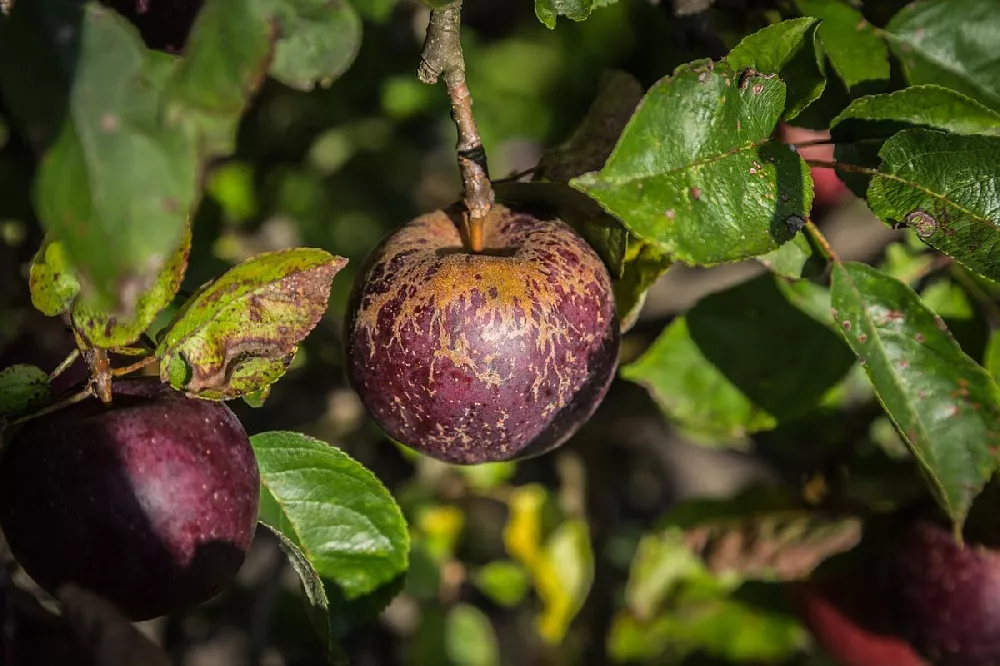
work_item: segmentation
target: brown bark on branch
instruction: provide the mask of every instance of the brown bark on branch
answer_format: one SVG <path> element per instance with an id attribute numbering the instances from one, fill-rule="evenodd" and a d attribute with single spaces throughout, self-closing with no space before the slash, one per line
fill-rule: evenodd
<path id="1" fill-rule="evenodd" d="M 432 84 L 443 78 L 452 106 L 452 116 L 458 130 L 457 155 L 464 186 L 464 201 L 467 213 L 469 243 L 474 252 L 483 250 L 483 223 L 490 210 L 495 198 L 490 180 L 486 156 L 472 112 L 472 98 L 465 81 L 465 64 L 460 40 L 461 0 L 432 11 L 417 76 L 423 83 Z"/>

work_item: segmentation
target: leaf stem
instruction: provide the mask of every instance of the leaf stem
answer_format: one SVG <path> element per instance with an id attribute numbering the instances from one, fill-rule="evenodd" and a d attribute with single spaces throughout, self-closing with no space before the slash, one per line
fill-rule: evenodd
<path id="1" fill-rule="evenodd" d="M 80 350 L 76 347 L 49 375 L 49 379 L 52 380 L 56 378 L 68 369 L 80 356 Z"/>
<path id="2" fill-rule="evenodd" d="M 452 116 L 458 132 L 457 150 L 458 164 L 464 184 L 464 202 L 467 212 L 466 224 L 469 244 L 474 253 L 483 250 L 483 224 L 496 198 L 490 181 L 486 156 L 472 111 L 472 98 L 465 81 L 465 64 L 460 39 L 462 0 L 457 0 L 451 4 L 432 10 L 417 75 L 423 83 L 434 84 L 442 76 L 452 105 Z"/>
<path id="3" fill-rule="evenodd" d="M 75 404 L 95 395 L 93 384 L 88 384 L 80 391 L 75 393 L 64 399 L 51 404 L 35 412 L 19 418 L 12 421 L 10 425 L 19 425 L 28 421 L 60 410 L 73 404 Z"/>
<path id="4" fill-rule="evenodd" d="M 831 168 L 853 173 L 859 173 L 869 175 L 879 175 L 883 173 L 877 170 L 848 163 L 833 161 L 835 160 L 824 160 L 805 158 L 803 159 L 809 166 L 823 168 Z"/>
<path id="5" fill-rule="evenodd" d="M 810 234 L 830 261 L 838 264 L 842 263 L 840 258 L 834 250 L 825 236 L 811 219 L 806 220 L 805 228 Z"/>
<path id="6" fill-rule="evenodd" d="M 127 366 L 118 368 L 111 368 L 110 371 L 112 377 L 120 377 L 131 373 L 141 369 L 149 365 L 157 360 L 157 357 L 152 355 L 143 358 Z"/>

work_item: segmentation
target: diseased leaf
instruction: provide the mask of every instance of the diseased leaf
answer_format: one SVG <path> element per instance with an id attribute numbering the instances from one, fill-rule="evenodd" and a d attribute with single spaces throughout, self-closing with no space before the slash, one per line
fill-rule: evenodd
<path id="1" fill-rule="evenodd" d="M 880 152 L 882 163 L 879 174 L 873 176 L 868 191 L 868 203 L 874 213 L 888 225 L 905 225 L 914 229 L 921 240 L 958 261 L 972 270 L 993 279 L 1000 278 L 1000 263 L 996 259 L 1000 250 L 1000 137 L 947 134 L 930 130 L 914 129 L 901 131 L 886 142 Z"/>
<path id="2" fill-rule="evenodd" d="M 555 29 L 557 17 L 564 16 L 575 21 L 582 21 L 589 17 L 594 5 L 594 0 L 535 0 L 535 12 L 537 19 L 550 29 Z"/>
<path id="3" fill-rule="evenodd" d="M 286 539 L 286 551 L 303 582 L 311 617 L 325 642 L 332 646 L 350 629 L 373 618 L 401 588 L 402 576 L 408 567 L 409 537 L 403 516 L 392 496 L 372 473 L 338 449 L 299 433 L 289 432 L 265 432 L 250 437 L 260 466 L 262 489 L 260 520 Z"/>
<path id="4" fill-rule="evenodd" d="M 353 63 L 361 43 L 361 21 L 354 9 L 344 0 L 269 0 L 280 26 L 280 32 L 269 74 L 286 85 L 301 90 L 311 90 L 317 83 L 327 87 Z"/>
<path id="5" fill-rule="evenodd" d="M 996 469 L 996 453 L 1000 431 L 1000 391 L 987 372 L 964 353 L 941 321 L 908 286 L 862 263 L 835 264 L 832 281 L 832 314 L 843 336 L 861 359 L 880 401 L 920 465 L 939 504 L 957 526 L 962 526 L 972 501 Z"/>
<path id="6" fill-rule="evenodd" d="M 812 308 L 802 307 L 777 277 L 767 274 L 701 299 L 684 317 L 677 318 L 638 360 L 622 368 L 621 377 L 645 386 L 668 417 L 693 433 L 719 441 L 774 428 L 777 424 L 799 418 L 816 405 L 827 391 L 844 376 L 852 364 L 851 354 L 832 330 L 812 317 Z M 804 282 L 796 288 L 818 293 L 813 298 L 825 298 L 825 291 L 817 285 Z"/>
<path id="7" fill-rule="evenodd" d="M 600 81 L 598 94 L 585 116 L 569 138 L 561 144 L 546 151 L 541 158 L 535 172 L 535 179 L 567 183 L 573 178 L 588 172 L 599 170 L 611 154 L 621 134 L 643 96 L 643 89 L 638 80 L 626 72 L 614 70 L 603 74 Z"/>
<path id="8" fill-rule="evenodd" d="M 301 340 L 312 331 L 326 309 L 332 278 L 348 261 L 319 249 L 297 248 L 265 253 L 242 262 L 200 290 L 185 305 L 167 329 L 157 347 L 161 379 L 177 389 L 205 399 L 226 400 L 258 391 L 277 380 L 288 367 Z"/>
<path id="9" fill-rule="evenodd" d="M 575 178 L 570 184 L 595 199 L 639 238 L 654 243 L 663 251 L 690 264 L 707 265 L 739 260 L 770 252 L 791 238 L 807 215 L 812 199 L 812 184 L 806 164 L 787 146 L 770 137 L 785 107 L 784 85 L 776 75 L 763 75 L 750 70 L 735 72 L 728 65 L 700 62 L 680 67 L 672 76 L 654 85 L 647 93 L 602 171 Z"/>
<path id="10" fill-rule="evenodd" d="M 187 224 L 179 246 L 152 286 L 136 298 L 133 313 L 122 315 L 95 307 L 85 300 L 79 298 L 72 307 L 72 321 L 74 329 L 90 346 L 108 348 L 125 346 L 137 340 L 153 322 L 159 313 L 172 302 L 180 287 L 187 267 L 191 241 L 191 227 Z"/>
<path id="11" fill-rule="evenodd" d="M 1000 33 L 1000 6 L 993 0 L 923 0 L 907 4 L 886 26 L 885 37 L 902 64 L 910 84 L 938 84 L 965 94 L 995 110 L 1000 111 L 1000 70 L 996 62 L 996 35 Z"/>
<path id="12" fill-rule="evenodd" d="M 856 99 L 831 122 L 831 136 L 836 145 L 835 156 L 838 161 L 869 168 L 876 168 L 880 165 L 879 152 L 885 141 L 903 129 L 922 128 L 935 129 L 960 134 L 1000 134 L 1000 114 L 953 90 L 935 85 L 920 85 L 887 94 L 873 95 Z M 838 176 L 860 197 L 864 197 L 871 178 L 867 174 L 838 170 Z"/>
<path id="13" fill-rule="evenodd" d="M 858 10 L 839 0 L 796 0 L 796 5 L 803 14 L 823 19 L 818 28 L 818 36 L 833 68 L 852 94 L 862 94 L 880 91 L 888 84 L 890 69 L 886 45 L 876 31 Z"/>
<path id="14" fill-rule="evenodd" d="M 852 548 L 861 540 L 862 526 L 860 519 L 830 515 L 803 506 L 785 493 L 775 492 L 774 488 L 756 487 L 727 499 L 690 500 L 679 505 L 665 516 L 662 522 L 664 526 L 676 526 L 685 530 L 685 541 L 690 549 L 701 558 L 708 570 L 717 576 L 737 576 L 742 580 L 789 581 L 805 578 L 825 559 Z"/>
<path id="15" fill-rule="evenodd" d="M 764 74 L 777 73 L 787 86 L 783 117 L 787 120 L 794 118 L 804 109 L 821 96 L 826 84 L 822 51 L 816 38 L 817 18 L 808 17 L 788 20 L 768 26 L 744 38 L 726 57 L 726 61 L 735 72 L 749 67 Z"/>
<path id="16" fill-rule="evenodd" d="M 75 272 L 69 261 L 62 243 L 47 237 L 33 259 L 30 269 L 29 286 L 32 302 L 35 308 L 47 316 L 56 316 L 69 311 L 80 290 L 80 284 Z"/>
<path id="17" fill-rule="evenodd" d="M 36 366 L 25 364 L 16 364 L 0 370 L 0 415 L 14 415 L 24 413 L 46 401 L 51 394 L 49 374 Z"/>

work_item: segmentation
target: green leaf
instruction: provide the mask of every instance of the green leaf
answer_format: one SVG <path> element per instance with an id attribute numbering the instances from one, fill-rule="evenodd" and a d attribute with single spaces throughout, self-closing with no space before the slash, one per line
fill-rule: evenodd
<path id="1" fill-rule="evenodd" d="M 959 134 L 1000 134 L 1000 114 L 955 91 L 935 85 L 920 85 L 887 94 L 866 96 L 855 100 L 831 122 L 831 137 L 836 145 L 835 152 L 836 160 L 859 166 L 877 168 L 880 162 L 878 154 L 885 141 L 896 133 L 905 129 L 920 128 L 936 129 Z M 839 170 L 838 175 L 859 197 L 864 197 L 870 181 L 870 175 Z"/>
<path id="2" fill-rule="evenodd" d="M 939 317 L 930 310 L 909 287 L 862 263 L 835 264 L 832 281 L 832 313 L 840 331 L 862 362 L 882 404 L 921 467 L 939 504 L 956 525 L 962 525 L 972 501 L 996 469 L 995 451 L 1000 433 L 1000 391 L 983 368 L 963 353 Z"/>
<path id="3" fill-rule="evenodd" d="M 510 608 L 520 604 L 529 590 L 530 582 L 527 571 L 520 565 L 510 560 L 498 560 L 488 563 L 479 569 L 474 576 L 473 582 L 478 589 L 495 603 L 502 606 Z"/>
<path id="4" fill-rule="evenodd" d="M 598 94 L 585 116 L 568 139 L 558 146 L 549 149 L 543 154 L 535 171 L 535 179 L 549 180 L 566 184 L 573 178 L 588 172 L 599 170 L 605 163 L 643 96 L 642 86 L 636 78 L 625 72 L 614 70 L 601 75 Z"/>
<path id="5" fill-rule="evenodd" d="M 537 19 L 550 29 L 555 29 L 557 16 L 564 16 L 575 21 L 582 21 L 589 17 L 594 5 L 594 0 L 535 0 L 535 12 Z"/>
<path id="6" fill-rule="evenodd" d="M 826 84 L 822 53 L 815 36 L 818 20 L 814 18 L 801 18 L 783 21 L 766 27 L 744 38 L 726 57 L 726 61 L 734 71 L 751 68 L 763 73 L 777 73 L 787 86 L 784 115 L 784 119 L 792 119 L 821 96 Z"/>
<path id="7" fill-rule="evenodd" d="M 198 137 L 201 157 L 229 154 L 234 150 L 237 126 L 249 100 L 262 83 L 274 52 L 277 24 L 270 21 L 258 2 L 251 0 L 208 0 L 199 12 L 185 48 L 185 54 L 168 81 L 170 119 L 188 125 Z"/>
<path id="8" fill-rule="evenodd" d="M 815 319 L 811 308 L 800 305 L 800 299 L 826 297 L 823 288 L 805 281 L 793 287 L 767 274 L 701 299 L 686 316 L 676 319 L 638 360 L 622 368 L 621 377 L 645 386 L 669 418 L 694 433 L 718 439 L 742 437 L 750 433 L 771 429 L 782 422 L 794 420 L 811 410 L 829 389 L 844 376 L 852 364 L 851 354 L 831 329 Z"/>
<path id="9" fill-rule="evenodd" d="M 115 13 L 97 4 L 76 4 L 71 8 L 58 1 L 51 3 L 17 3 L 18 20 L 11 19 L 3 32 L 33 34 L 30 40 L 14 37 L 23 47 L 17 57 L 28 61 L 39 59 L 58 65 L 44 74 L 45 88 L 53 98 L 62 98 L 65 112 L 57 137 L 41 161 L 34 190 L 38 216 L 53 238 L 63 243 L 69 259 L 87 289 L 113 309 L 128 311 L 134 306 L 134 296 L 149 288 L 169 258 L 170 250 L 179 244 L 188 213 L 193 207 L 197 192 L 197 158 L 191 138 L 183 129 L 166 123 L 160 112 L 162 97 L 148 71 L 149 58 L 135 29 Z M 8 38 L 0 34 L 0 44 Z"/>
<path id="10" fill-rule="evenodd" d="M 119 314 L 93 305 L 85 299 L 77 299 L 72 308 L 72 326 L 88 344 L 95 347 L 110 348 L 126 346 L 137 340 L 155 320 L 158 314 L 172 302 L 180 287 L 187 267 L 191 241 L 191 231 L 188 223 L 179 246 L 152 286 L 136 298 L 134 310 L 129 314 Z"/>
<path id="11" fill-rule="evenodd" d="M 833 68 L 852 94 L 861 94 L 874 92 L 886 86 L 891 74 L 886 46 L 879 35 L 858 10 L 839 0 L 796 0 L 796 5 L 803 14 L 823 19 L 817 32 L 823 48 Z"/>
<path id="12" fill-rule="evenodd" d="M 11 415 L 23 413 L 45 402 L 51 394 L 49 374 L 34 365 L 18 364 L 0 370 L 0 415 Z"/>
<path id="13" fill-rule="evenodd" d="M 984 366 L 989 373 L 994 382 L 1000 382 L 1000 330 L 993 330 L 990 335 L 985 354 Z"/>
<path id="14" fill-rule="evenodd" d="M 156 352 L 160 360 L 160 378 L 177 389 L 206 399 L 225 400 L 258 391 L 277 380 L 288 367 L 300 341 L 312 331 L 326 310 L 332 278 L 348 261 L 319 249 L 298 248 L 260 254 L 237 265 L 194 295 L 179 312 L 160 340 Z"/>
<path id="15" fill-rule="evenodd" d="M 650 88 L 602 171 L 578 177 L 569 184 L 593 197 L 638 237 L 657 244 L 660 249 L 690 264 L 709 265 L 748 258 L 769 252 L 791 238 L 811 206 L 812 186 L 807 165 L 787 146 L 770 138 L 785 105 L 784 84 L 775 75 L 764 75 L 748 70 L 738 73 L 725 64 L 702 62 L 680 67 L 673 75 Z"/>
<path id="16" fill-rule="evenodd" d="M 277 17 L 280 30 L 273 61 L 270 66 L 269 74 L 286 85 L 301 90 L 311 90 L 317 82 L 324 87 L 328 86 L 354 63 L 361 41 L 361 20 L 351 6 L 344 0 L 269 0 Z"/>
<path id="17" fill-rule="evenodd" d="M 820 272 L 824 265 L 824 261 L 814 248 L 808 236 L 800 233 L 777 249 L 757 258 L 763 265 L 778 276 L 794 279 Z"/>
<path id="18" fill-rule="evenodd" d="M 32 303 L 36 309 L 48 316 L 55 316 L 69 311 L 80 290 L 80 284 L 62 243 L 47 237 L 33 259 L 30 269 L 29 286 Z"/>
<path id="19" fill-rule="evenodd" d="M 292 562 L 302 579 L 310 610 L 322 638 L 332 645 L 351 628 L 369 620 L 387 603 L 398 589 L 408 565 L 409 537 L 402 513 L 389 492 L 372 473 L 338 449 L 299 433 L 289 432 L 265 432 L 250 437 L 261 472 L 262 493 L 260 520 L 286 538 L 303 557 L 297 560 L 292 550 Z"/>
<path id="20" fill-rule="evenodd" d="M 965 94 L 993 109 L 1000 111 L 1000 69 L 996 65 L 996 48 L 995 35 L 1000 33 L 1000 6 L 993 0 L 924 0 L 908 4 L 889 22 L 885 32 L 886 39 L 901 62 L 911 84 L 938 84 Z"/>
<path id="21" fill-rule="evenodd" d="M 622 275 L 612 283 L 620 320 L 620 329 L 623 334 L 631 329 L 638 319 L 645 301 L 647 291 L 670 267 L 673 263 L 672 259 L 655 245 L 630 237 L 628 243 Z"/>
<path id="22" fill-rule="evenodd" d="M 1000 264 L 996 261 L 995 250 L 1000 244 L 1000 165 L 1000 137 L 954 135 L 929 130 L 916 129 L 901 131 L 887 141 L 879 153 L 883 161 L 879 174 L 873 176 L 868 192 L 868 203 L 874 213 L 889 225 L 911 226 L 925 243 L 952 257 L 970 269 L 993 279 L 1000 278 Z"/>
<path id="23" fill-rule="evenodd" d="M 476 607 L 469 604 L 459 603 L 452 607 L 448 612 L 445 625 L 445 651 L 452 666 L 495 666 L 500 663 L 498 640 L 488 616 Z"/>

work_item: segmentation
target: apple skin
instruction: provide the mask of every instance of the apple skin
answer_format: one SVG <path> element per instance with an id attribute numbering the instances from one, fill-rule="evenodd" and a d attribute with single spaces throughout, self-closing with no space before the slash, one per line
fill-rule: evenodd
<path id="1" fill-rule="evenodd" d="M 0 459 L 0 523 L 16 560 L 41 587 L 53 595 L 64 583 L 71 582 L 106 597 L 131 621 L 145 620 L 197 605 L 221 591 L 235 576 L 255 535 L 259 497 L 259 467 L 241 423 L 224 404 L 189 398 L 151 378 L 115 379 L 110 408 L 93 398 L 29 422 L 13 436 Z"/>
<path id="2" fill-rule="evenodd" d="M 899 538 L 885 565 L 886 575 L 890 575 L 895 593 L 892 597 L 900 627 L 913 644 L 936 666 L 993 666 L 1000 663 L 1000 552 L 967 542 L 964 548 L 955 541 L 949 529 L 930 521 L 915 521 Z"/>
<path id="3" fill-rule="evenodd" d="M 413 449 L 448 463 L 471 464 L 520 459 L 542 454 L 559 446 L 589 419 L 605 395 L 617 368 L 620 334 L 610 275 L 597 253 L 562 220 L 497 203 L 485 223 L 485 252 L 472 253 L 463 248 L 458 206 L 418 217 L 385 238 L 367 259 L 355 284 L 345 335 L 348 377 L 373 418 L 390 437 Z"/>
<path id="4" fill-rule="evenodd" d="M 894 625 L 884 595 L 871 570 L 850 569 L 818 579 L 795 584 L 792 588 L 792 600 L 796 611 L 819 645 L 843 666 L 929 666 L 908 642 L 894 632 Z"/>

